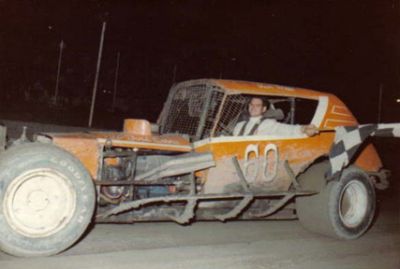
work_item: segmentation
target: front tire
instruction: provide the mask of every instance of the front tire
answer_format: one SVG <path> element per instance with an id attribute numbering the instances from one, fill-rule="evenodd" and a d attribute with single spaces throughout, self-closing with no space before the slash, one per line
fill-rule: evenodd
<path id="1" fill-rule="evenodd" d="M 0 248 L 7 253 L 17 256 L 44 256 L 56 254 L 66 249 L 78 240 L 86 229 L 93 216 L 95 201 L 95 192 L 93 183 L 90 176 L 79 160 L 69 153 L 53 145 L 41 144 L 23 144 L 12 148 L 3 153 L 0 157 Z"/>
<path id="2" fill-rule="evenodd" d="M 330 181 L 318 194 L 311 196 L 305 196 L 296 198 L 296 208 L 298 217 L 303 226 L 309 230 L 330 236 L 342 239 L 354 239 L 359 237 L 367 231 L 374 217 L 376 203 L 375 190 L 373 185 L 369 179 L 367 174 L 358 168 L 353 166 L 344 170 L 339 180 Z"/>

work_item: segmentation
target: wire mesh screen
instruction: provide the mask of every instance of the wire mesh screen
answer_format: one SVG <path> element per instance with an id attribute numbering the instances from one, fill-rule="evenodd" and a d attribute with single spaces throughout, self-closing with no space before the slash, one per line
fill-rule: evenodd
<path id="1" fill-rule="evenodd" d="M 229 95 L 224 103 L 224 107 L 215 132 L 215 136 L 227 135 L 231 135 L 235 126 L 237 122 L 241 120 L 240 118 L 242 114 L 247 112 L 247 108 L 248 98 L 241 95 Z"/>
<path id="2" fill-rule="evenodd" d="M 189 135 L 193 139 L 199 139 L 209 135 L 215 119 L 215 115 L 216 115 L 223 96 L 223 92 L 214 90 L 210 87 L 208 87 L 204 84 L 199 85 L 195 85 L 187 87 L 183 87 L 175 89 L 166 112 L 167 114 L 163 125 L 163 133 L 177 133 Z"/>
<path id="3" fill-rule="evenodd" d="M 202 132 L 201 138 L 205 138 L 210 137 L 212 129 L 217 119 L 216 119 L 218 112 L 220 106 L 224 95 L 224 93 L 220 91 L 216 91 L 214 89 L 211 93 L 211 96 L 209 106 L 205 120 L 204 128 Z"/>

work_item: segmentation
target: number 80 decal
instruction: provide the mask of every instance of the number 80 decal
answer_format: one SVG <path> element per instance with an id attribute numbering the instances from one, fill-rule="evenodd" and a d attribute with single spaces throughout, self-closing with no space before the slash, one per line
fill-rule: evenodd
<path id="1" fill-rule="evenodd" d="M 267 181 L 268 182 L 274 180 L 276 176 L 278 171 L 279 155 L 278 147 L 274 144 L 269 143 L 265 146 L 263 151 L 263 155 L 262 172 L 262 177 L 263 181 Z M 259 173 L 260 166 L 259 157 L 259 146 L 255 144 L 249 144 L 246 148 L 245 152 L 244 173 L 248 181 L 252 182 L 256 181 L 257 176 Z M 251 159 L 250 157 L 254 155 Z"/>

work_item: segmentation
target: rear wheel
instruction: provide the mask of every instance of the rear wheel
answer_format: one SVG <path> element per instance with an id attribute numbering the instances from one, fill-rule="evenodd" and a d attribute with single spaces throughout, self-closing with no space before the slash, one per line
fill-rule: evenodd
<path id="1" fill-rule="evenodd" d="M 305 196 L 296 198 L 296 208 L 298 217 L 303 226 L 312 231 L 343 239 L 354 239 L 359 237 L 366 232 L 370 225 L 374 216 L 375 210 L 375 190 L 366 173 L 355 167 L 349 167 L 343 171 L 341 179 L 329 182 L 318 194 L 311 196 Z M 318 176 L 324 178 L 322 173 L 318 175 L 307 175 L 310 176 Z"/>
<path id="2" fill-rule="evenodd" d="M 95 195 L 93 183 L 89 174 L 79 161 L 69 153 L 52 145 L 38 144 L 26 144 L 17 146 L 3 153 L 0 158 L 0 202 L 1 207 L 0 216 L 0 248 L 6 252 L 18 256 L 39 256 L 55 254 L 64 250 L 73 244 L 83 234 L 91 220 L 94 211 Z"/>

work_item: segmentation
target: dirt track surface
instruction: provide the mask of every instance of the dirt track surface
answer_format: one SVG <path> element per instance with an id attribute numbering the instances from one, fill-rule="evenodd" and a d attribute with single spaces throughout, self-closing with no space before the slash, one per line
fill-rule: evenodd
<path id="1" fill-rule="evenodd" d="M 131 225 L 96 225 L 86 238 L 69 250 L 57 256 L 46 258 L 23 259 L 12 257 L 0 252 L 0 268 L 4 269 L 75 268 L 95 269 L 102 268 L 120 269 L 125 268 L 283 268 L 372 268 L 400 268 L 400 201 L 392 191 L 381 204 L 380 214 L 370 231 L 360 239 L 349 241 L 341 241 L 311 233 L 303 229 L 298 221 L 250 221 L 221 223 L 215 222 L 198 222 L 185 227 L 172 223 L 142 223 Z"/>

